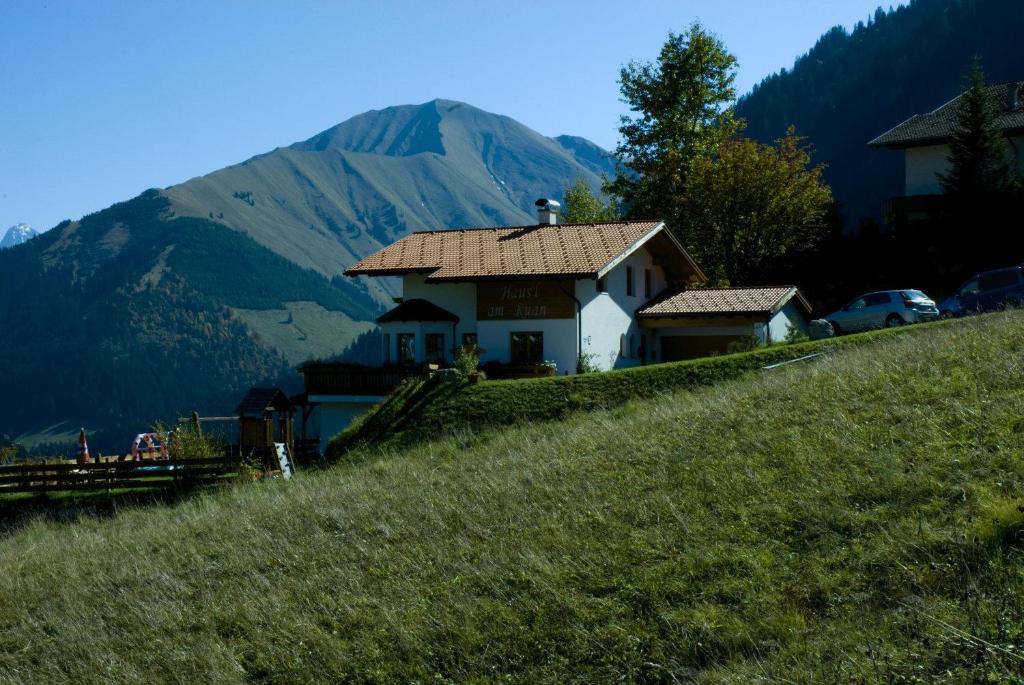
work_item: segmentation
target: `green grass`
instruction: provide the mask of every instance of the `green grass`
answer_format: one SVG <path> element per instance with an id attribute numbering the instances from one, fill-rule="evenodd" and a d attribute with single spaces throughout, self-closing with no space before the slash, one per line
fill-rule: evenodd
<path id="1" fill-rule="evenodd" d="M 491 431 L 471 441 L 448 437 L 406 449 L 366 447 L 361 460 L 294 479 L 234 488 L 169 507 L 150 507 L 64 524 L 36 520 L 0 541 L 0 679 L 13 681 L 196 682 L 613 682 L 1007 682 L 1022 679 L 1024 616 L 1021 492 L 1024 481 L 1024 313 L 1009 313 L 961 321 L 846 349 L 821 361 L 552 421 Z"/>
<path id="2" fill-rule="evenodd" d="M 357 420 L 329 443 L 327 458 L 332 461 L 350 457 L 349 452 L 360 445 L 385 443 L 390 446 L 410 446 L 425 439 L 435 439 L 440 435 L 464 435 L 492 428 L 562 419 L 575 412 L 613 408 L 631 400 L 702 387 L 761 371 L 766 366 L 818 353 L 831 354 L 840 349 L 883 341 L 897 335 L 915 334 L 951 323 L 943 321 L 921 326 L 879 330 L 816 341 L 766 347 L 749 352 L 678 362 L 666 363 L 593 374 L 530 379 L 488 381 L 474 385 L 409 381 L 388 399 Z"/>

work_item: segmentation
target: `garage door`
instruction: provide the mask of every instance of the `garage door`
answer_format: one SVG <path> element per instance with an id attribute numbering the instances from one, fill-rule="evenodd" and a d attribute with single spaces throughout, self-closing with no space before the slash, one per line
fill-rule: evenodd
<path id="1" fill-rule="evenodd" d="M 661 361 L 673 361 L 710 356 L 716 353 L 725 354 L 730 343 L 740 340 L 742 336 L 661 336 Z"/>

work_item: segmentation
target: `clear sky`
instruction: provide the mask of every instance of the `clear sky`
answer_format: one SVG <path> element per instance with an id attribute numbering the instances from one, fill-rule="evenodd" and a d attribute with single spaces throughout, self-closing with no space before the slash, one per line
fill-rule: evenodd
<path id="1" fill-rule="evenodd" d="M 516 119 L 546 135 L 579 134 L 609 149 L 616 144 L 618 118 L 624 111 L 616 81 L 620 67 L 631 60 L 653 60 L 670 30 L 680 31 L 699 18 L 739 59 L 738 89 L 741 94 L 770 73 L 789 66 L 829 28 L 868 19 L 879 0 L 674 0 L 599 2 L 507 0 L 484 2 L 427 0 L 402 2 L 368 1 L 106 1 L 0 0 L 0 232 L 22 220 L 41 230 L 129 198 L 150 187 L 165 187 L 308 137 L 355 114 L 392 105 L 424 102 L 439 97 L 460 100 Z"/>

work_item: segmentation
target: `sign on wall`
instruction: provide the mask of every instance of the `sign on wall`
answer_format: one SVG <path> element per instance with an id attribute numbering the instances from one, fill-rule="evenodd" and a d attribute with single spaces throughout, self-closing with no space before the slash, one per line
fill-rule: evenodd
<path id="1" fill-rule="evenodd" d="M 570 294 L 574 292 L 574 285 L 572 281 L 532 281 L 528 282 L 482 283 L 477 284 L 477 320 L 558 319 L 575 318 L 575 303 Z"/>

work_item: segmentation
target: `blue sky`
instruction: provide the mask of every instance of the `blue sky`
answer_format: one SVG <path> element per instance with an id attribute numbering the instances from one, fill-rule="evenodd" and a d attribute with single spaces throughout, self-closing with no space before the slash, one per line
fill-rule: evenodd
<path id="1" fill-rule="evenodd" d="M 298 2 L 159 2 L 56 2 L 0 0 L 0 230 L 23 220 L 42 230 L 133 196 L 147 188 L 168 186 L 305 138 L 363 111 L 445 97 L 510 116 L 547 135 L 578 134 L 609 148 L 616 144 L 618 118 L 624 111 L 615 81 L 620 67 L 631 60 L 653 60 L 670 30 L 680 31 L 697 19 L 721 37 L 739 61 L 738 90 L 743 93 L 768 74 L 789 66 L 832 25 L 850 26 L 872 14 L 879 0 L 689 0 L 638 2 L 439 2 Z"/>

